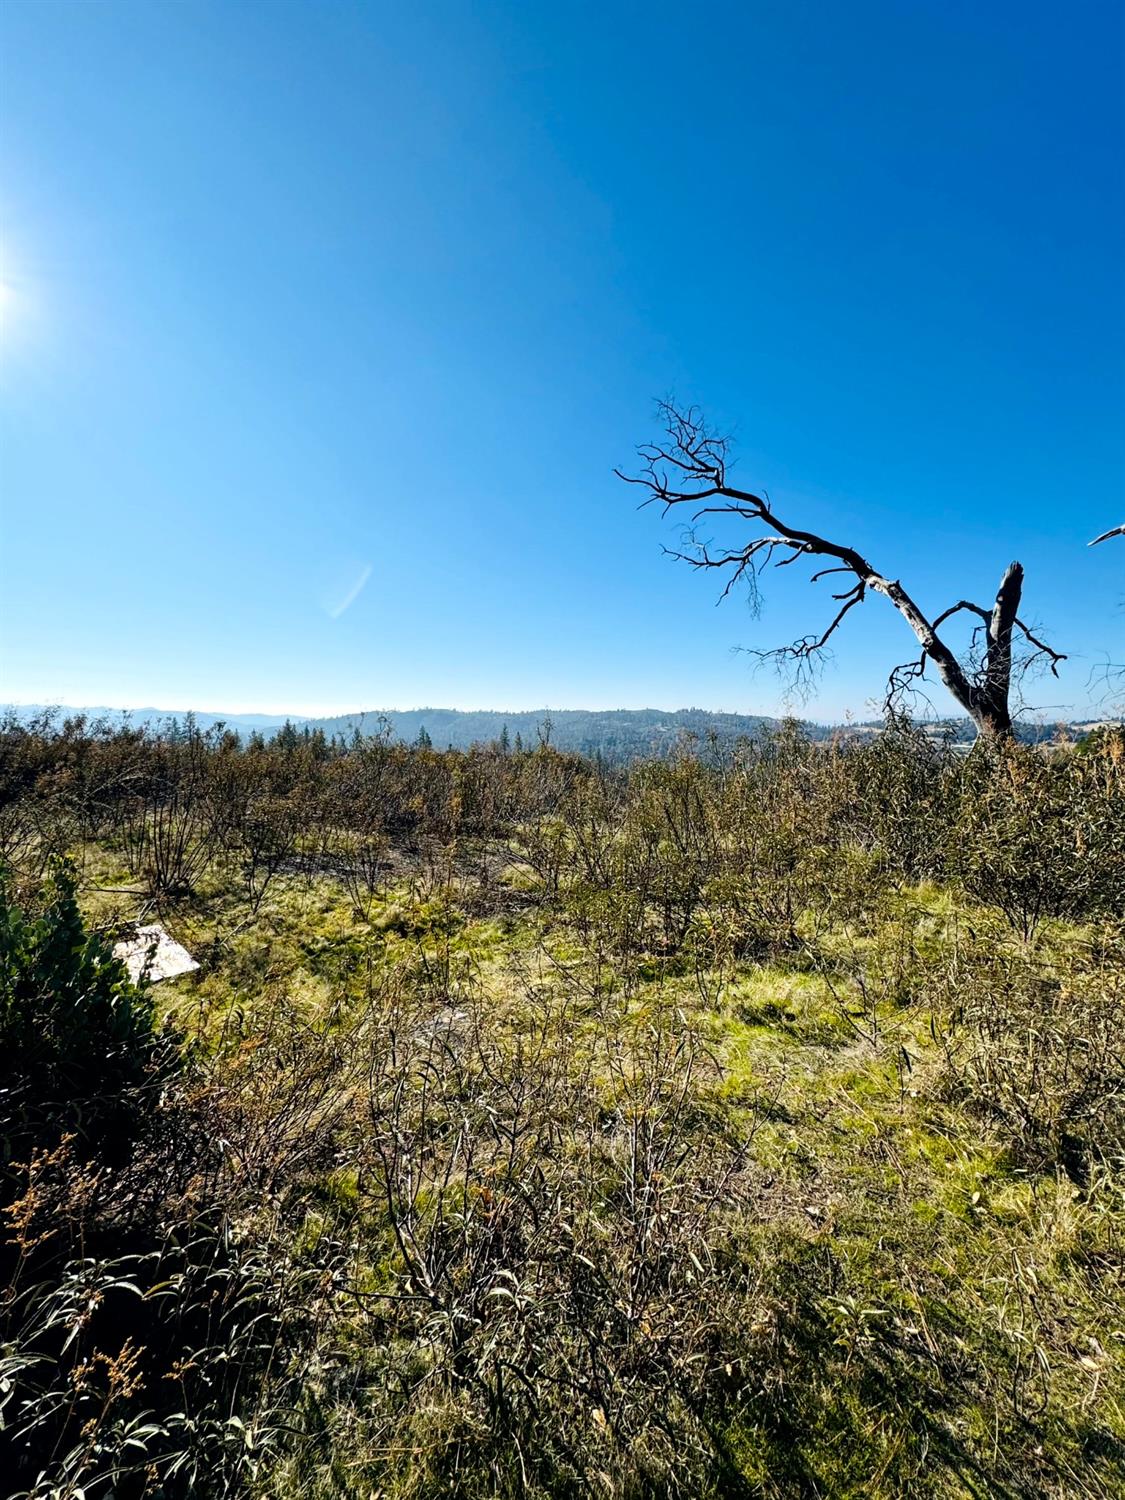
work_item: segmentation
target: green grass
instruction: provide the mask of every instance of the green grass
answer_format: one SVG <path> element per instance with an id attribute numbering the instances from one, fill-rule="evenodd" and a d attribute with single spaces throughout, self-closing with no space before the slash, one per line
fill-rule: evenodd
<path id="1" fill-rule="evenodd" d="M 701 1036 L 718 1069 L 700 1082 L 699 1113 L 743 1149 L 745 1251 L 771 1290 L 780 1360 L 768 1386 L 732 1400 L 714 1437 L 738 1483 L 716 1479 L 715 1494 L 856 1496 L 1112 1495 L 1125 1479 L 1125 1316 L 1119 1247 L 1125 1221 L 1121 1196 L 1107 1179 L 1079 1189 L 1061 1172 L 1023 1172 L 989 1121 L 952 1100 L 942 1086 L 944 1059 L 926 975 L 965 928 L 1018 955 L 1020 944 L 989 914 L 967 908 L 955 890 L 924 886 L 888 895 L 859 921 L 816 927 L 816 968 L 805 951 L 734 964 L 702 993 L 688 965 L 658 962 L 637 966 L 614 1013 L 619 1048 L 641 1050 L 654 1027 L 680 1024 Z M 163 915 L 171 931 L 201 960 L 201 971 L 159 987 L 160 1009 L 203 1047 L 217 1047 L 235 1013 L 279 997 L 304 1023 L 348 1029 L 391 975 L 405 985 L 444 984 L 488 1016 L 497 1046 L 513 1048 L 535 1014 L 572 994 L 580 970 L 590 998 L 575 1010 L 577 1032 L 598 1030 L 603 986 L 564 911 L 548 916 L 534 907 L 477 917 L 458 882 L 435 892 L 404 876 L 359 920 L 345 892 L 332 879 L 278 876 L 253 916 L 235 879 L 211 877 L 193 901 Z M 350 1218 L 358 1284 L 364 1293 L 388 1290 L 401 1272 L 386 1222 L 362 1207 L 354 1167 L 326 1172 L 294 1237 L 294 1253 L 309 1256 L 337 1220 Z M 331 1484 L 321 1476 L 309 1494 L 384 1494 L 364 1417 L 339 1407 L 326 1420 L 337 1444 Z M 86 912 L 98 923 L 121 921 L 134 898 L 93 888 L 129 884 L 114 854 L 88 849 L 84 867 Z M 1036 939 L 1039 962 L 1062 965 L 1090 947 L 1089 931 L 1047 922 Z M 344 1316 L 333 1337 L 361 1361 L 362 1323 Z M 620 1090 L 604 1071 L 593 1074 L 608 1110 L 620 1107 Z M 298 1494 L 299 1465 L 288 1464 L 269 1493 Z M 529 871 L 513 866 L 501 886 L 534 894 Z M 910 943 L 907 989 L 899 982 L 892 957 Z M 310 1402 L 347 1401 L 326 1388 L 309 1391 Z"/>

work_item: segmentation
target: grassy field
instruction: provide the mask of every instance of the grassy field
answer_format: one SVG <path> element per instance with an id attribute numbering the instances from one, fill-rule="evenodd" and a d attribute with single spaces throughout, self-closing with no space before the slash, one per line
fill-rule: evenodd
<path id="1" fill-rule="evenodd" d="M 1117 1496 L 1125 1487 L 1122 1111 L 1125 979 L 1121 921 L 1121 757 L 1025 752 L 984 771 L 914 745 L 831 754 L 791 742 L 734 768 L 688 758 L 614 779 L 541 749 L 495 772 L 525 778 L 503 817 L 399 833 L 384 820 L 374 854 L 333 817 L 299 830 L 258 884 L 233 840 L 214 845 L 187 889 L 161 892 L 120 829 L 66 830 L 84 924 L 111 937 L 137 916 L 159 917 L 202 967 L 154 989 L 153 1045 L 173 1050 L 127 1154 L 85 1145 L 82 1121 L 43 1133 L 9 1171 L 8 1212 L 19 1243 L 16 1288 L 41 1254 L 40 1288 L 9 1321 L 8 1435 L 18 1431 L 27 1494 L 244 1493 L 285 1496 Z M 45 1347 L 46 1284 L 69 1336 L 54 1385 L 26 1354 Z M 94 1317 L 72 1285 L 84 1258 L 114 1291 Z M 26 872 L 9 899 L 41 914 L 64 899 Z M 39 1237 L 64 1202 L 71 1240 L 48 1253 Z M 181 1331 L 170 1343 L 151 1336 L 150 1308 Z"/>

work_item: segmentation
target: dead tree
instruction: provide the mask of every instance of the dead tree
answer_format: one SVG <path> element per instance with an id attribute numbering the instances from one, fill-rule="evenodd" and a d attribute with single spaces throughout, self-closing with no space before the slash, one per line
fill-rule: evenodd
<path id="1" fill-rule="evenodd" d="M 874 592 L 887 598 L 909 626 L 921 648 L 921 655 L 892 670 L 885 702 L 889 710 L 917 690 L 930 662 L 947 690 L 986 738 L 1006 738 L 1012 734 L 1011 696 L 1014 680 L 1038 659 L 1046 659 L 1054 675 L 1064 656 L 1036 637 L 1019 616 L 1024 574 L 1020 562 L 1009 564 L 990 610 L 963 598 L 930 620 L 898 579 L 882 574 L 857 549 L 792 525 L 777 514 L 767 497 L 732 486 L 727 475 L 730 440 L 711 431 L 696 408 L 681 409 L 666 401 L 658 406 L 665 427 L 662 439 L 637 449 L 643 464 L 639 473 L 618 476 L 649 491 L 644 504 L 658 502 L 666 513 L 676 506 L 694 507 L 692 522 L 717 514 L 747 522 L 756 532 L 744 546 L 715 552 L 688 530 L 688 551 L 671 554 L 697 568 L 727 571 L 722 598 L 741 582 L 756 596 L 759 577 L 767 566 L 784 567 L 803 560 L 827 560 L 811 574 L 811 582 L 842 574 L 849 586 L 831 596 L 836 609 L 826 628 L 785 646 L 755 655 L 789 666 L 799 681 L 812 671 L 848 614 Z M 963 662 L 938 631 L 949 619 L 963 612 L 979 617 L 968 659 Z"/>

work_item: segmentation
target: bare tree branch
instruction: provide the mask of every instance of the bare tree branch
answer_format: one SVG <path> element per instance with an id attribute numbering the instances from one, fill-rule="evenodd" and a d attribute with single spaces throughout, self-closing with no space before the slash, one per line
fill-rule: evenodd
<path id="1" fill-rule="evenodd" d="M 1125 535 L 1125 523 L 1107 531 L 1095 538 L 1086 545 L 1093 546 L 1113 537 L 1118 536 Z"/>
<path id="2" fill-rule="evenodd" d="M 1058 652 L 1034 635 L 1028 627 L 1017 617 L 1014 622 L 1025 637 L 1036 649 L 1024 662 L 1025 667 L 1039 655 L 1045 655 L 1050 658 L 1050 670 L 1053 676 L 1058 677 L 1058 663 L 1067 659 L 1066 654 Z"/>
<path id="3" fill-rule="evenodd" d="M 948 619 L 960 611 L 968 611 L 977 615 L 987 624 L 990 619 L 990 612 L 969 601 L 962 600 L 943 612 L 935 618 L 933 625 L 935 630 Z"/>

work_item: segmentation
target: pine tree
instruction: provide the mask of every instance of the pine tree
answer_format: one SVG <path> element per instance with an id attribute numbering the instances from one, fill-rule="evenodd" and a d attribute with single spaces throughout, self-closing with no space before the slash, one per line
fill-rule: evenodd
<path id="1" fill-rule="evenodd" d="M 274 742 L 278 749 L 284 752 L 290 753 L 296 750 L 301 740 L 295 726 L 287 719 L 281 729 L 277 732 Z"/>

